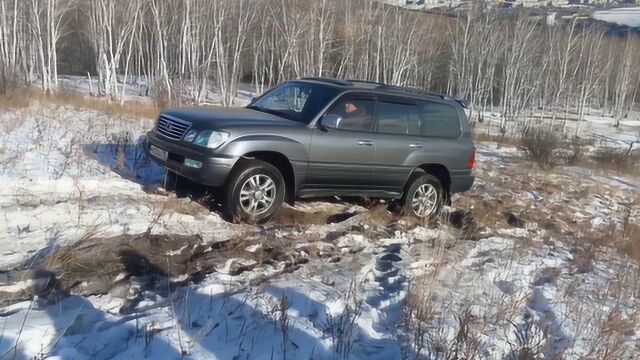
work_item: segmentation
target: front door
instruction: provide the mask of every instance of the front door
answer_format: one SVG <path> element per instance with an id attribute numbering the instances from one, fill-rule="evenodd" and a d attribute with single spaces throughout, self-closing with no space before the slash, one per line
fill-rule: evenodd
<path id="1" fill-rule="evenodd" d="M 374 98 L 370 96 L 347 95 L 337 101 L 327 113 L 339 116 L 339 120 L 335 127 L 326 127 L 321 125 L 313 130 L 310 148 L 307 188 L 336 189 L 345 189 L 365 187 L 371 184 L 372 166 L 374 160 L 375 146 L 372 136 L 373 122 Z"/>

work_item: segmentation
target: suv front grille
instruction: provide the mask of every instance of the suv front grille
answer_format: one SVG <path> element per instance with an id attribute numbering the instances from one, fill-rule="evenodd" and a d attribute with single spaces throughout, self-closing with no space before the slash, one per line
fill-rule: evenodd
<path id="1" fill-rule="evenodd" d="M 157 123 L 156 127 L 156 131 L 163 136 L 173 140 L 181 140 L 187 130 L 190 126 L 190 124 L 186 122 L 180 121 L 170 118 L 164 116 L 160 116 Z"/>

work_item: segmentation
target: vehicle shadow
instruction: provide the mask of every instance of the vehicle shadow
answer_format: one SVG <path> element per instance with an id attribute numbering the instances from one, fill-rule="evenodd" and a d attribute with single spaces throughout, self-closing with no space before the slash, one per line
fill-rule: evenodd
<path id="1" fill-rule="evenodd" d="M 88 157 L 109 168 L 115 173 L 125 179 L 133 181 L 141 185 L 146 186 L 157 184 L 161 184 L 164 173 L 164 169 L 149 158 L 144 150 L 145 136 L 141 136 L 134 141 L 129 134 L 112 136 L 109 142 L 103 143 L 82 144 L 82 152 Z"/>
<path id="2" fill-rule="evenodd" d="M 108 168 L 116 174 L 123 178 L 140 184 L 145 192 L 153 194 L 158 194 L 161 188 L 175 193 L 178 198 L 190 198 L 208 207 L 213 211 L 217 211 L 218 207 L 214 200 L 215 193 L 211 188 L 192 182 L 169 171 L 149 158 L 144 149 L 146 137 L 141 135 L 136 141 L 131 140 L 130 136 L 112 136 L 111 142 L 86 144 L 82 146 L 83 153 L 89 158 Z"/>

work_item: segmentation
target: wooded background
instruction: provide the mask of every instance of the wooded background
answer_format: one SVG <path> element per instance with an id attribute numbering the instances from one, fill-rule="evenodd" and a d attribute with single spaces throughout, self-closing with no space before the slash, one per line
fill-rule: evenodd
<path id="1" fill-rule="evenodd" d="M 219 94 L 223 105 L 232 105 L 241 82 L 250 83 L 257 93 L 286 80 L 306 76 L 319 76 L 370 80 L 446 92 L 471 101 L 473 105 L 472 120 L 481 122 L 486 111 L 500 114 L 500 130 L 507 133 L 538 118 L 578 120 L 574 131 L 579 135 L 584 116 L 595 109 L 611 115 L 613 127 L 630 116 L 640 88 L 640 36 L 632 31 L 623 36 L 607 34 L 607 26 L 572 18 L 550 26 L 541 18 L 532 16 L 523 10 L 506 13 L 478 5 L 457 17 L 448 17 L 403 9 L 368 0 L 54 0 L 0 0 L 0 94 L 26 84 L 37 84 L 46 93 L 58 87 L 58 74 L 71 74 L 96 77 L 99 81 L 98 94 L 115 100 L 124 100 L 124 82 L 145 79 L 149 94 L 162 105 L 200 103 L 208 89 Z"/>

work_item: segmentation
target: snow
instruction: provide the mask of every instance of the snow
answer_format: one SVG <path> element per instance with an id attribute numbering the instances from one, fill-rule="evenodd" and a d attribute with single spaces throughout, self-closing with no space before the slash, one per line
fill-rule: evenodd
<path id="1" fill-rule="evenodd" d="M 622 119 L 618 128 L 614 127 L 616 120 L 613 116 L 600 109 L 585 109 L 584 121 L 581 124 L 580 138 L 593 141 L 598 147 L 616 148 L 627 151 L 633 142 L 634 144 L 633 149 L 638 149 L 640 142 L 640 112 L 636 111 L 632 111 L 628 118 Z M 479 134 L 489 134 L 495 136 L 500 135 L 500 126 L 501 118 L 500 114 L 489 111 L 481 112 L 483 123 L 475 123 L 475 132 Z M 565 114 L 556 114 L 558 121 L 566 122 L 563 131 L 565 135 L 572 137 L 575 135 L 578 124 L 576 113 L 569 113 L 565 118 Z M 553 115 L 549 112 L 535 112 L 532 114 L 526 114 L 533 125 L 539 125 L 544 127 L 549 126 L 549 122 Z"/>
<path id="2" fill-rule="evenodd" d="M 640 27 L 640 8 L 636 7 L 630 8 L 619 8 L 608 10 L 599 10 L 594 12 L 592 16 L 596 19 L 613 23 L 620 25 L 624 25 L 632 27 Z"/>
<path id="3" fill-rule="evenodd" d="M 614 358 L 635 358 L 640 327 L 636 321 L 638 260 L 614 247 L 583 244 L 587 231 L 606 231 L 612 223 L 620 228 L 625 220 L 637 225 L 640 216 L 636 200 L 640 183 L 633 175 L 605 174 L 578 167 L 560 167 L 551 172 L 542 172 L 525 159 L 517 149 L 492 143 L 477 143 L 478 181 L 471 192 L 454 196 L 451 211 L 472 212 L 478 229 L 458 229 L 443 218 L 433 224 L 416 224 L 389 216 L 380 220 L 380 211 L 338 201 L 301 202 L 288 210 L 308 214 L 357 213 L 347 220 L 333 224 L 299 222 L 288 226 L 276 223 L 254 226 L 230 224 L 194 197 L 182 197 L 156 190 L 162 179 L 162 170 L 142 156 L 140 143 L 153 121 L 52 104 L 43 102 L 21 109 L 9 109 L 0 113 L 0 254 L 0 273 L 37 267 L 47 253 L 89 237 L 140 234 L 199 235 L 206 246 L 234 239 L 246 240 L 198 281 L 159 292 L 143 287 L 143 280 L 121 272 L 113 278 L 114 289 L 105 294 L 81 296 L 66 288 L 58 294 L 3 305 L 0 309 L 0 358 L 105 359 L 157 358 L 242 359 L 397 359 L 421 347 L 423 359 L 442 358 L 448 349 L 470 350 L 473 338 L 478 340 L 477 359 L 513 358 L 521 333 L 529 334 L 525 340 L 546 358 L 581 359 L 606 347 L 615 348 Z M 0 294 L 16 294 L 30 287 L 43 287 L 41 279 L 0 277 Z M 286 256 L 305 258 L 293 267 L 259 258 L 274 250 L 274 242 Z M 503 211 L 521 216 L 524 227 L 508 226 Z M 456 343 L 462 319 L 466 319 L 469 335 L 465 344 Z M 422 310 L 420 322 L 406 320 L 410 303 Z M 172 256 L 193 251 L 186 245 L 161 254 Z M 414 335 L 419 323 L 427 333 L 421 344 Z M 166 282 L 184 282 L 189 278 L 181 273 Z M 72 79 L 67 86 L 83 87 Z M 619 133 L 621 139 L 634 133 Z"/>

